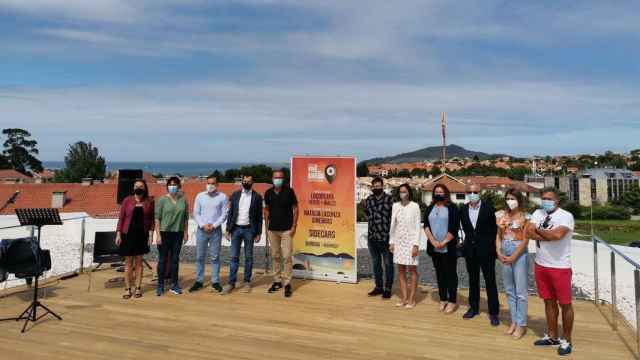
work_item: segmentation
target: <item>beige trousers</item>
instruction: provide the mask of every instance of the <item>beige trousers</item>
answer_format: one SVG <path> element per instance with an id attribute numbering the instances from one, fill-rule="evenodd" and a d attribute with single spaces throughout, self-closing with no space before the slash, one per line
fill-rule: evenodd
<path id="1" fill-rule="evenodd" d="M 290 231 L 269 231 L 269 239 L 271 247 L 272 257 L 272 267 L 274 275 L 274 282 L 282 282 L 284 287 L 291 282 L 293 266 L 292 251 L 292 240 Z M 282 263 L 284 259 L 284 272 L 282 269 Z"/>

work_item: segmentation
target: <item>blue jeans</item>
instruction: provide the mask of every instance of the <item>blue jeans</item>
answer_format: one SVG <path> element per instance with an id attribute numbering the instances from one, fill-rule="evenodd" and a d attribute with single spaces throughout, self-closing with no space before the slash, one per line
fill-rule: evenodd
<path id="1" fill-rule="evenodd" d="M 503 280 L 508 301 L 511 317 L 511 321 L 518 326 L 526 326 L 528 314 L 528 252 L 526 249 L 512 265 L 503 265 Z M 501 244 L 501 253 L 506 256 L 511 256 L 515 251 L 520 242 L 516 242 L 508 240 L 503 240 Z"/>
<path id="2" fill-rule="evenodd" d="M 166 259 L 169 253 L 171 255 L 171 262 L 170 267 L 172 287 L 175 288 L 179 288 L 179 261 L 181 247 L 182 249 L 184 232 L 160 232 L 161 240 L 161 245 L 158 246 L 158 251 L 159 255 L 157 268 L 158 274 L 158 280 L 157 285 L 158 289 L 164 290 Z"/>
<path id="3" fill-rule="evenodd" d="M 373 271 L 375 280 L 375 287 L 380 290 L 391 290 L 394 279 L 394 272 L 393 255 L 389 249 L 389 243 L 384 241 L 369 241 L 368 246 L 372 262 Z M 384 280 L 383 277 L 383 263 L 384 265 Z"/>
<path id="4" fill-rule="evenodd" d="M 220 271 L 220 256 L 222 235 L 222 231 L 220 227 L 217 227 L 213 232 L 209 233 L 204 232 L 202 229 L 198 229 L 196 233 L 196 281 L 200 283 L 204 283 L 206 253 L 208 247 L 210 254 L 212 271 L 211 280 L 212 284 L 220 283 L 220 279 L 219 275 Z"/>
<path id="5" fill-rule="evenodd" d="M 245 261 L 244 268 L 244 282 L 251 282 L 253 262 L 253 249 L 254 239 L 256 235 L 251 228 L 245 228 L 235 227 L 231 236 L 231 256 L 229 280 L 229 285 L 235 285 L 237 278 L 239 263 L 240 250 L 244 241 L 244 257 Z"/>

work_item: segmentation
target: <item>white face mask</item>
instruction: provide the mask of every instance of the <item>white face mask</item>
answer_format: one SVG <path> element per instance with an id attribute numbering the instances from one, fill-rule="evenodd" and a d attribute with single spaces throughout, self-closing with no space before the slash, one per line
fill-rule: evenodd
<path id="1" fill-rule="evenodd" d="M 403 200 L 407 200 L 409 196 L 409 194 L 407 193 L 399 193 L 400 199 Z"/>
<path id="2" fill-rule="evenodd" d="M 519 204 L 517 200 L 511 199 L 507 200 L 506 199 L 507 206 L 512 210 L 516 209 L 517 208 Z"/>
<path id="3" fill-rule="evenodd" d="M 207 184 L 206 189 L 209 193 L 215 192 L 216 190 L 216 185 L 211 184 Z"/>

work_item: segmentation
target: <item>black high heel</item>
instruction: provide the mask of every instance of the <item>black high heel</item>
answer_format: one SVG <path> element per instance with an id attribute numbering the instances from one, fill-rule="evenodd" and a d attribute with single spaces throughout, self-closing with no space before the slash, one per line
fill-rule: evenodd
<path id="1" fill-rule="evenodd" d="M 132 296 L 131 288 L 125 288 L 125 294 L 121 297 L 126 300 L 127 300 L 131 298 Z"/>

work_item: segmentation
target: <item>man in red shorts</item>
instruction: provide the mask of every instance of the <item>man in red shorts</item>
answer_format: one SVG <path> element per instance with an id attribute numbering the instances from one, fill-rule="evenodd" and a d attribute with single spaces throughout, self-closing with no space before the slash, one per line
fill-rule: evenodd
<path id="1" fill-rule="evenodd" d="M 573 215 L 559 207 L 559 194 L 555 188 L 545 188 L 542 192 L 542 198 L 541 209 L 535 211 L 531 219 L 528 234 L 531 240 L 536 240 L 535 275 L 539 296 L 544 299 L 548 332 L 543 338 L 536 341 L 534 346 L 557 346 L 559 355 L 563 356 L 570 354 L 572 350 L 571 337 L 574 319 L 572 303 L 571 241 L 573 236 L 574 222 Z M 563 338 L 558 338 L 558 318 L 559 312 L 558 303 L 562 311 Z"/>

